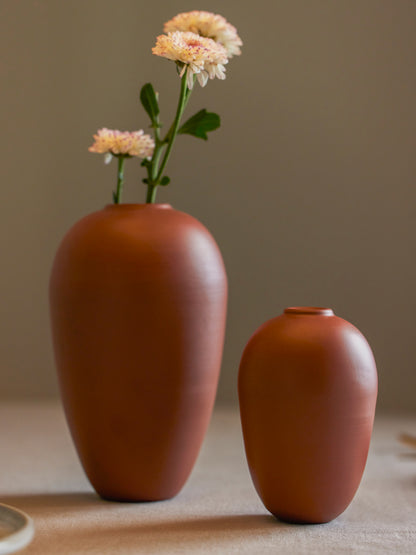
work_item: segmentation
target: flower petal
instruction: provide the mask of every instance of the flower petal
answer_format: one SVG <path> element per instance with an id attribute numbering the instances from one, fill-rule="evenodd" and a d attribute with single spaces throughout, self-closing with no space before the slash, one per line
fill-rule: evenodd
<path id="1" fill-rule="evenodd" d="M 205 11 L 194 10 L 190 12 L 181 13 L 177 15 L 172 19 L 164 24 L 164 33 L 171 33 L 176 31 L 187 32 L 192 32 L 206 38 L 210 38 L 224 47 L 226 51 L 227 57 L 231 58 L 232 56 L 241 54 L 240 46 L 243 44 L 241 39 L 237 33 L 237 29 L 232 25 L 221 15 Z"/>
<path id="2" fill-rule="evenodd" d="M 131 132 L 126 131 L 122 132 L 118 130 L 112 130 L 105 128 L 101 128 L 94 136 L 94 143 L 87 149 L 91 152 L 106 154 L 105 162 L 109 164 L 112 155 L 117 155 L 122 154 L 144 158 L 152 156 L 155 144 L 153 139 L 150 135 L 144 134 L 143 130 Z"/>

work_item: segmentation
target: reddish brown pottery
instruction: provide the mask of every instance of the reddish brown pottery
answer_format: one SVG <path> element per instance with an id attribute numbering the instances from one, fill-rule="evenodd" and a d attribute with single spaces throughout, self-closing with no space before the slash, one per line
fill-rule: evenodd
<path id="1" fill-rule="evenodd" d="M 282 315 L 267 322 L 254 333 L 244 350 L 239 371 L 239 394 L 241 419 L 248 465 L 256 489 L 266 508 L 281 520 L 302 523 L 323 523 L 332 520 L 345 510 L 351 501 L 358 487 L 365 467 L 373 424 L 377 393 L 377 374 L 373 354 L 365 338 L 353 325 L 334 315 L 331 309 L 312 307 L 287 308 Z"/>
<path id="2" fill-rule="evenodd" d="M 224 266 L 218 247 L 209 232 L 197 220 L 166 205 L 125 205 L 109 206 L 84 218 L 69 231 L 59 248 L 54 262 L 50 284 L 51 315 L 54 349 L 63 403 L 72 436 L 85 471 L 94 488 L 103 498 L 132 501 L 165 499 L 172 497 L 182 488 L 192 469 L 201 445 L 213 407 L 222 356 L 226 311 L 227 284 Z"/>

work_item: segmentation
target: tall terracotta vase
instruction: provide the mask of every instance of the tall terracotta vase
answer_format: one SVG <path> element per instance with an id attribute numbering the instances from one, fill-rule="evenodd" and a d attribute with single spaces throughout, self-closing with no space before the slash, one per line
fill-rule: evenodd
<path id="1" fill-rule="evenodd" d="M 353 325 L 335 316 L 331 309 L 310 307 L 287 308 L 284 314 L 267 322 L 254 333 L 244 350 L 239 371 L 239 392 L 241 419 L 248 464 L 255 487 L 266 508 L 280 519 L 293 522 L 322 523 L 335 518 L 349 505 L 359 485 L 366 463 L 373 423 L 377 392 L 377 374 L 372 352 L 365 338 Z"/>
<path id="2" fill-rule="evenodd" d="M 51 317 L 54 347 L 62 398 L 70 430 L 85 471 L 94 488 L 104 498 L 130 501 L 166 499 L 172 497 L 182 488 L 192 469 L 208 425 L 215 397 L 222 355 L 226 313 L 227 283 L 223 262 L 216 243 L 205 227 L 192 217 L 161 204 L 125 205 L 109 206 L 84 218 L 69 231 L 59 248 L 54 262 L 50 284 Z"/>

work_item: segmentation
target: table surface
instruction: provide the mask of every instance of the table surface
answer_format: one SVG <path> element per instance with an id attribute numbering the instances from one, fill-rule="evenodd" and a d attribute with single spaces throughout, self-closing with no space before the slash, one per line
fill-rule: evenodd
<path id="1" fill-rule="evenodd" d="M 195 555 L 202 553 L 232 554 L 303 553 L 416 553 L 416 456 L 396 439 L 401 432 L 416 433 L 416 417 L 377 417 L 368 460 L 362 483 L 350 507 L 334 521 L 323 525 L 291 525 L 280 522 L 268 513 L 260 501 L 252 485 L 245 460 L 238 411 L 234 409 L 216 409 L 199 458 L 191 476 L 181 493 L 172 500 L 162 502 L 129 504 L 102 501 L 93 491 L 84 474 L 71 441 L 60 404 L 56 402 L 0 403 L 0 501 L 26 511 L 34 520 L 36 530 L 33 542 L 24 552 L 28 554 L 48 555 L 117 554 L 187 553 Z"/>

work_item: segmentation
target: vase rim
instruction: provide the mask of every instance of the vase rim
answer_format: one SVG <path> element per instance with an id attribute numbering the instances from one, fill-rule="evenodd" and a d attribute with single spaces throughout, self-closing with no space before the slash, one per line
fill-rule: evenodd
<path id="1" fill-rule="evenodd" d="M 119 204 L 107 204 L 104 209 L 117 210 L 140 209 L 172 209 L 172 206 L 168 203 L 123 203 Z"/>
<path id="2" fill-rule="evenodd" d="M 294 307 L 289 307 L 284 310 L 284 314 L 313 315 L 333 316 L 334 314 L 333 310 L 329 308 L 325 307 L 303 306 L 292 306 Z"/>

